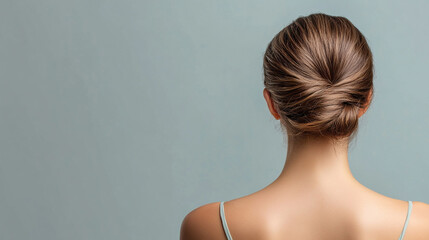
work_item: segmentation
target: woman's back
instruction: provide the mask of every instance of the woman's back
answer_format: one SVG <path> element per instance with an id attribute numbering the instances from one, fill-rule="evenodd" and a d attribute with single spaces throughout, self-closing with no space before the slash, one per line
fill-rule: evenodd
<path id="1" fill-rule="evenodd" d="M 421 213 L 424 203 L 414 202 L 414 212 L 412 216 L 412 205 L 405 201 L 383 197 L 371 199 L 358 199 L 348 202 L 326 202 L 314 199 L 311 201 L 295 199 L 286 199 L 269 204 L 255 199 L 238 199 L 219 204 L 219 213 L 221 217 L 220 210 L 224 211 L 223 219 L 225 220 L 223 229 L 226 237 L 229 229 L 232 239 L 323 239 L 347 239 L 351 240 L 370 239 L 400 239 L 402 232 L 409 239 L 429 239 L 429 233 L 423 234 L 427 227 L 423 227 L 419 231 L 418 227 L 425 224 L 418 224 L 416 214 L 416 206 Z M 429 215 L 426 215 L 426 224 L 429 224 Z"/>
<path id="2" fill-rule="evenodd" d="M 248 196 L 227 201 L 207 204 L 192 211 L 182 225 L 182 240 L 199 239 L 228 239 L 228 231 L 232 239 L 237 240 L 243 239 L 252 240 L 318 239 L 379 240 L 401 239 L 401 235 L 404 229 L 403 239 L 409 240 L 418 239 L 429 239 L 429 205 L 422 202 L 412 201 L 411 209 L 408 201 L 393 199 L 367 189 L 361 192 L 355 191 L 345 192 L 343 197 L 330 197 L 320 192 L 308 192 L 299 194 L 293 190 L 282 189 L 280 193 L 272 185 Z"/>

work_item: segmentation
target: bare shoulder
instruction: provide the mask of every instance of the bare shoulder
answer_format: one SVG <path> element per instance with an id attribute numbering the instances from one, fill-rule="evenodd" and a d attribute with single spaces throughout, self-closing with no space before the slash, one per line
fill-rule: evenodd
<path id="1" fill-rule="evenodd" d="M 417 201 L 413 201 L 413 204 L 411 213 L 408 225 L 406 232 L 406 236 L 410 239 L 429 239 L 429 204 L 423 202 Z"/>
<path id="2" fill-rule="evenodd" d="M 184 218 L 181 225 L 180 236 L 180 240 L 194 240 L 198 239 L 217 240 L 221 240 L 225 239 L 225 237 L 222 226 L 219 213 L 219 208 L 220 202 L 213 202 L 198 207 L 187 214 Z"/>

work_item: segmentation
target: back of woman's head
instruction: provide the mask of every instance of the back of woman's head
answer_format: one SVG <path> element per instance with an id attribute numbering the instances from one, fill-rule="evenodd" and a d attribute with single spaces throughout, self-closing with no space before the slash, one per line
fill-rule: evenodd
<path id="1" fill-rule="evenodd" d="M 270 95 L 274 106 L 280 117 L 282 126 L 286 127 L 288 135 L 295 136 L 310 136 L 327 137 L 331 139 L 340 139 L 351 136 L 357 129 L 358 125 L 359 111 L 369 104 L 368 99 L 373 87 L 373 63 L 372 54 L 364 36 L 346 17 L 332 16 L 321 13 L 317 13 L 298 18 L 279 32 L 269 44 L 266 50 L 263 63 L 264 73 L 264 84 Z"/>

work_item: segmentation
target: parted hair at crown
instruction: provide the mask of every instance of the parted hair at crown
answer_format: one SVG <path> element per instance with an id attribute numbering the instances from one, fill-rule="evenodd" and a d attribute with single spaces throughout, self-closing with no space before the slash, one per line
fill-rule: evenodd
<path id="1" fill-rule="evenodd" d="M 371 102 L 370 93 L 373 89 L 373 60 L 371 51 L 363 34 L 345 17 L 328 15 L 323 13 L 315 13 L 310 15 L 299 17 L 276 34 L 267 47 L 263 58 L 264 84 L 280 117 L 281 123 L 290 135 L 297 136 L 307 135 L 328 137 L 336 139 L 350 136 L 355 133 L 358 127 L 359 109 L 366 107 Z"/>

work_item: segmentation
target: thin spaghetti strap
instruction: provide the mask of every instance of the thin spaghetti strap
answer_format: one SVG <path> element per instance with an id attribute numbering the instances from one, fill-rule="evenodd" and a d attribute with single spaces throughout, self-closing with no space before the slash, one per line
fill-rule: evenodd
<path id="1" fill-rule="evenodd" d="M 408 224 L 412 209 L 412 201 L 408 201 L 408 210 L 406 219 L 404 224 L 403 229 L 399 238 L 399 240 L 402 240 L 405 234 L 406 229 Z"/>
<path id="2" fill-rule="evenodd" d="M 224 202 L 223 200 L 220 204 L 220 214 L 221 218 L 224 231 L 226 236 L 228 240 L 232 240 L 232 237 L 230 233 L 228 228 L 227 223 L 225 216 L 224 209 Z"/>

